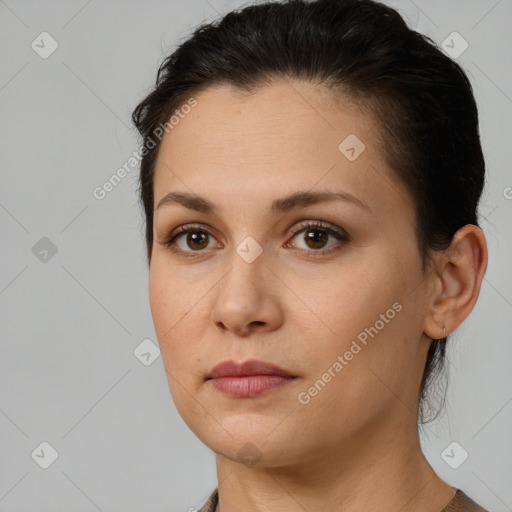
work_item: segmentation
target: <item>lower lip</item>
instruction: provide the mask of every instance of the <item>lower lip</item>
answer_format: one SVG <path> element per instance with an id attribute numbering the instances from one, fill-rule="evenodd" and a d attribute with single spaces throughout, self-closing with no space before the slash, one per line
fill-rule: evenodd
<path id="1" fill-rule="evenodd" d="M 294 379 L 293 377 L 284 377 L 276 375 L 255 375 L 253 376 L 231 377 L 222 377 L 210 379 L 215 388 L 225 394 L 233 397 L 244 398 L 250 398 L 258 396 L 285 385 Z"/>

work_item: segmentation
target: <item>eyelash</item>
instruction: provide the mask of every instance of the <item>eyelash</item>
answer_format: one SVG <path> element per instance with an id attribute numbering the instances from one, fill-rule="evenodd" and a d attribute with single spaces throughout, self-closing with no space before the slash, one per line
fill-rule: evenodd
<path id="1" fill-rule="evenodd" d="M 324 255 L 340 249 L 340 246 L 350 241 L 348 234 L 343 230 L 334 229 L 325 224 L 320 221 L 302 223 L 293 230 L 291 238 L 295 238 L 301 232 L 309 230 L 321 230 L 341 241 L 342 243 L 326 249 L 311 250 L 297 249 L 301 252 L 306 254 L 310 257 L 315 257 L 319 255 Z M 184 251 L 175 247 L 174 242 L 180 235 L 196 232 L 203 232 L 211 236 L 209 232 L 200 225 L 195 224 L 180 226 L 177 230 L 162 241 L 157 243 L 168 248 L 174 252 L 185 257 L 199 257 L 208 250 L 188 251 Z M 284 247 L 293 247 L 288 241 Z"/>

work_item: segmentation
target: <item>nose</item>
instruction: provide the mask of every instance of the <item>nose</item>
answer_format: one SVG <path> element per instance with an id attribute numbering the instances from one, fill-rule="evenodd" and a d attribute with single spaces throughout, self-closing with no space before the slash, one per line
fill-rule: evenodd
<path id="1" fill-rule="evenodd" d="M 249 263 L 234 252 L 230 262 L 230 268 L 214 289 L 216 293 L 211 312 L 211 319 L 217 328 L 223 332 L 231 331 L 237 335 L 244 337 L 249 335 L 253 332 L 261 332 L 272 331 L 279 328 L 283 322 L 283 310 L 281 302 L 282 284 L 280 280 L 276 279 L 272 271 L 267 267 L 265 253 L 261 254 L 256 260 Z"/>

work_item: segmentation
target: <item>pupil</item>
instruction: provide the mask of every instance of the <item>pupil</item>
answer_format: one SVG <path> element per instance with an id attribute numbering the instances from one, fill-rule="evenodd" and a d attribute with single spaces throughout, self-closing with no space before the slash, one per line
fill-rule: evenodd
<path id="1" fill-rule="evenodd" d="M 316 229 L 314 230 L 310 230 L 306 232 L 307 242 L 309 242 L 313 243 L 313 248 L 317 248 L 321 247 L 325 243 L 327 239 L 327 235 L 325 231 Z M 320 233 L 322 235 L 318 236 L 316 236 L 312 233 L 316 233 L 316 234 Z"/>
<path id="2" fill-rule="evenodd" d="M 193 232 L 188 234 L 187 238 L 187 242 L 190 246 L 194 244 L 198 244 L 201 246 L 199 247 L 190 247 L 192 248 L 196 248 L 200 249 L 204 248 L 207 244 L 207 235 L 205 232 L 199 231 L 197 232 Z"/>

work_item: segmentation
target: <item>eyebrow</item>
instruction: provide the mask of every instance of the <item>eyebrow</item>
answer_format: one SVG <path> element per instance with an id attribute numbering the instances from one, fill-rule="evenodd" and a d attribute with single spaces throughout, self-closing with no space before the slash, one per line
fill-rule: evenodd
<path id="1" fill-rule="evenodd" d="M 270 208 L 271 212 L 275 215 L 322 202 L 338 200 L 349 202 L 358 206 L 371 212 L 370 207 L 365 203 L 353 195 L 343 191 L 337 192 L 321 191 L 317 192 L 303 191 L 298 191 L 288 196 L 274 200 Z M 155 210 L 165 205 L 175 204 L 179 204 L 187 208 L 203 213 L 209 213 L 218 214 L 218 207 L 204 197 L 186 192 L 170 192 L 159 201 Z"/>

